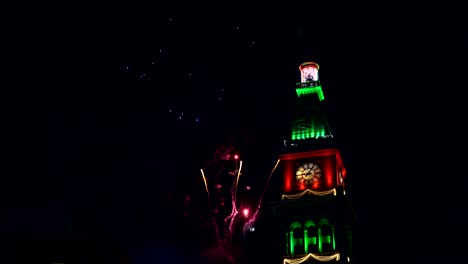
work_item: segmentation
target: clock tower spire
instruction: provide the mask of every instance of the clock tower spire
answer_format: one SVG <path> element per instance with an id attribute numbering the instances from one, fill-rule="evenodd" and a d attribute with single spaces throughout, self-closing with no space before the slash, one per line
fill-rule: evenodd
<path id="1" fill-rule="evenodd" d="M 357 263 L 354 244 L 356 233 L 356 219 L 346 189 L 347 172 L 343 163 L 339 149 L 335 145 L 333 137 L 327 121 L 324 104 L 324 96 L 318 74 L 319 66 L 316 62 L 307 62 L 300 64 L 301 81 L 296 84 L 297 101 L 295 117 L 293 121 L 289 137 L 284 143 L 284 149 L 280 154 L 277 168 L 279 180 L 269 205 L 271 210 L 272 232 L 276 240 L 276 249 L 272 252 L 277 252 L 274 262 L 279 264 L 324 263 Z"/>
<path id="2" fill-rule="evenodd" d="M 296 83 L 296 89 L 297 99 L 296 112 L 288 140 L 285 141 L 285 146 L 287 150 L 292 147 L 296 149 L 309 149 L 315 146 L 321 146 L 324 144 L 331 144 L 333 136 L 328 123 L 325 111 L 324 104 L 325 99 L 321 84 L 319 77 L 319 65 L 314 62 L 305 62 L 299 65 L 299 68 L 301 76 L 300 82 Z"/>

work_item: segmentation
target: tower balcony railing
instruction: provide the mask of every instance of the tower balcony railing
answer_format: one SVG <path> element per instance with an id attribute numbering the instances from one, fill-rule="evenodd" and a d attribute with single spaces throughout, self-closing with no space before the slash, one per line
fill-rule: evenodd
<path id="1" fill-rule="evenodd" d="M 284 152 L 299 151 L 303 150 L 320 148 L 327 147 L 332 147 L 336 145 L 336 143 L 334 140 L 333 135 L 324 135 L 326 136 L 322 136 L 315 138 L 300 139 L 292 140 L 283 140 L 283 142 L 279 148 Z"/>
<path id="2" fill-rule="evenodd" d="M 318 81 L 309 81 L 300 83 L 296 83 L 296 92 L 298 96 L 300 96 L 310 94 L 314 94 L 314 93 L 318 94 L 318 96 L 320 101 L 324 100 L 324 95 L 321 86 L 320 81 L 316 80 Z"/>
<path id="3" fill-rule="evenodd" d="M 306 88 L 319 86 L 321 85 L 319 80 L 315 81 L 310 81 L 298 83 L 296 83 L 296 88 Z"/>

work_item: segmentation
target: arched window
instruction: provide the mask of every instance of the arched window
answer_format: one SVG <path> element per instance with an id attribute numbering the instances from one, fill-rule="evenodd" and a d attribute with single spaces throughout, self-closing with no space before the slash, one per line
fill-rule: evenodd
<path id="1" fill-rule="evenodd" d="M 319 251 L 320 253 L 334 251 L 335 249 L 334 227 L 327 219 L 324 218 L 319 221 L 318 236 L 318 245 Z"/>
<path id="2" fill-rule="evenodd" d="M 290 249 L 290 253 L 291 255 L 304 254 L 303 237 L 304 234 L 303 231 L 302 225 L 298 222 L 293 222 L 290 226 L 289 235 L 290 239 L 289 243 Z"/>
<path id="3" fill-rule="evenodd" d="M 305 222 L 304 227 L 304 249 L 306 254 L 311 253 L 318 252 L 317 245 L 317 227 L 315 223 L 311 220 L 309 220 Z"/>

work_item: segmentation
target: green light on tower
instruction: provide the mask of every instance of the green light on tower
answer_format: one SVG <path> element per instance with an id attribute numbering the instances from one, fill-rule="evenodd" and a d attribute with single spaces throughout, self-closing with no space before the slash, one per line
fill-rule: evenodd
<path id="1" fill-rule="evenodd" d="M 322 242 L 323 244 L 322 237 L 322 231 L 320 227 L 318 230 L 318 248 L 320 253 L 322 253 Z"/>
<path id="2" fill-rule="evenodd" d="M 314 138 L 316 139 L 320 137 L 325 137 L 325 129 L 323 126 L 319 127 L 316 127 L 313 123 L 312 125 L 311 123 L 312 127 L 306 128 L 300 128 L 302 129 L 297 128 L 293 129 L 293 131 L 291 135 L 291 139 L 294 140 L 299 140 L 303 139 Z"/>
<path id="3" fill-rule="evenodd" d="M 297 222 L 295 222 L 291 224 L 290 229 L 290 251 L 291 255 L 294 255 L 295 253 L 295 248 L 296 244 L 297 246 L 302 245 L 302 237 L 296 238 L 294 236 L 294 231 L 297 230 L 301 230 L 302 228 L 301 224 Z"/>
<path id="4" fill-rule="evenodd" d="M 314 62 L 304 62 L 299 67 L 301 75 L 301 82 L 296 84 L 296 91 L 299 101 L 293 128 L 292 127 L 291 139 L 296 140 L 317 139 L 330 134 L 324 111 L 320 102 L 324 100 L 324 95 L 318 75 L 319 65 Z"/>
<path id="5" fill-rule="evenodd" d="M 333 245 L 332 243 L 333 250 L 336 250 L 335 237 L 335 230 L 333 225 L 332 228 L 332 241 Z"/>
<path id="6" fill-rule="evenodd" d="M 311 87 L 302 87 L 296 88 L 296 92 L 299 97 L 303 95 L 312 94 L 316 93 L 317 94 L 320 101 L 324 100 L 324 96 L 323 91 L 321 85 L 317 85 L 319 86 Z M 297 86 L 303 86 L 309 84 L 307 83 L 297 83 Z"/>

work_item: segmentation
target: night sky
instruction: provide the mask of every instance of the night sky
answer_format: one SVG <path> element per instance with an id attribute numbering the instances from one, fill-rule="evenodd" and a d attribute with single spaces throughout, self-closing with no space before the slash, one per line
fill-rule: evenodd
<path id="1" fill-rule="evenodd" d="M 426 167 L 437 162 L 458 159 L 436 156 L 446 152 L 445 142 L 431 142 L 432 155 L 427 153 L 428 136 L 419 136 L 434 123 L 442 123 L 433 106 L 437 96 L 427 90 L 420 80 L 431 61 L 420 48 L 429 29 L 400 21 L 414 16 L 403 13 L 395 23 L 395 16 L 383 11 L 384 7 L 374 8 L 356 3 L 326 4 L 321 2 L 265 4 L 235 1 L 200 4 L 178 1 L 151 3 L 136 0 L 130 3 L 85 1 L 73 4 L 51 1 L 47 10 L 49 19 L 32 34 L 30 48 L 18 54 L 30 64 L 28 83 L 41 82 L 34 94 L 39 94 L 31 111 L 41 117 L 37 130 L 46 131 L 36 160 L 46 160 L 40 165 L 45 169 L 38 175 L 22 175 L 8 181 L 13 187 L 6 191 L 5 239 L 21 263 L 51 263 L 79 251 L 99 259 L 117 258 L 124 263 L 187 263 L 205 252 L 203 225 L 211 225 L 200 168 L 209 171 L 220 164 L 232 166 L 235 162 L 216 159 L 214 152 L 224 147 L 239 155 L 245 166 L 241 181 L 252 188 L 253 197 L 258 198 L 276 161 L 278 147 L 289 131 L 295 108 L 295 83 L 300 81 L 299 63 L 314 61 L 320 65 L 319 75 L 325 94 L 329 121 L 348 172 L 349 194 L 354 205 L 362 233 L 361 254 L 365 263 L 392 254 L 397 243 L 404 251 L 415 250 L 412 241 L 395 239 L 395 231 L 424 239 L 430 220 L 445 224 L 452 215 L 455 223 L 464 223 L 450 212 L 458 208 L 460 195 L 451 193 L 450 206 L 443 204 L 448 201 L 425 194 L 439 192 L 436 175 L 421 184 L 415 176 L 433 173 Z M 188 195 L 192 204 L 188 206 L 199 223 L 197 228 L 172 231 L 183 223 L 184 201 Z M 181 234 L 191 234 L 184 248 L 175 245 Z M 445 102 L 448 106 L 451 118 L 460 112 L 458 105 Z M 458 71 L 453 67 L 445 76 L 446 82 L 455 80 Z M 415 208 L 424 208 L 424 217 L 413 217 Z M 445 47 L 438 57 L 439 61 L 449 60 Z M 456 47 L 467 41 L 465 35 L 455 38 Z M 431 205 L 437 204 L 441 214 L 432 215 Z M 437 248 L 444 252 L 459 248 L 445 245 Z M 72 237 L 70 244 L 56 242 Z M 448 184 L 443 190 L 454 188 L 455 184 Z M 52 257 L 43 252 L 59 252 Z M 425 252 L 430 247 L 416 246 Z"/>

